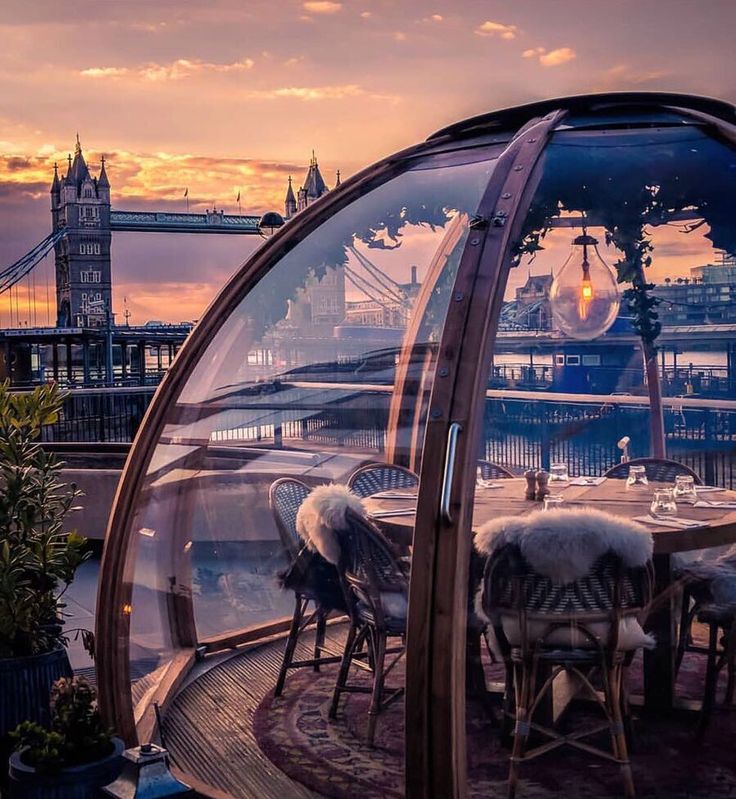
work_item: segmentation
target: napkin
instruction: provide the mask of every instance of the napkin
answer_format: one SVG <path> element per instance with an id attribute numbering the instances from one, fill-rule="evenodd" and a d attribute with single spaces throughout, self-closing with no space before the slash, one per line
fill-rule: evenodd
<path id="1" fill-rule="evenodd" d="M 417 499 L 417 492 L 402 492 L 391 490 L 385 490 L 371 495 L 370 498 L 375 499 Z"/>
<path id="2" fill-rule="evenodd" d="M 657 518 L 650 515 L 637 517 L 632 520 L 648 524 L 670 527 L 690 528 L 703 526 L 706 522 L 680 518 L 680 517 Z"/>
<path id="3" fill-rule="evenodd" d="M 711 501 L 699 500 L 694 503 L 694 507 L 707 508 L 736 509 L 736 501 Z"/>
<path id="4" fill-rule="evenodd" d="M 581 476 L 577 477 L 570 481 L 570 485 L 575 486 L 596 486 L 602 484 L 606 478 L 602 476 L 597 477 L 591 476 Z"/>

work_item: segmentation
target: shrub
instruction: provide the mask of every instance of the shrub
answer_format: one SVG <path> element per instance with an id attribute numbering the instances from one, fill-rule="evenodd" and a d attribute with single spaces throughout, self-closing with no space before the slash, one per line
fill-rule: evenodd
<path id="1" fill-rule="evenodd" d="M 20 657 L 45 652 L 65 642 L 59 616 L 64 606 L 61 598 L 79 566 L 89 555 L 84 537 L 63 530 L 66 517 L 81 494 L 74 485 L 63 484 L 60 475 L 63 464 L 52 454 L 45 452 L 39 442 L 43 427 L 56 421 L 64 398 L 56 385 L 38 387 L 29 393 L 12 393 L 6 380 L 0 384 L 0 658 Z"/>
<path id="2" fill-rule="evenodd" d="M 24 749 L 20 758 L 26 765 L 34 767 L 40 774 L 55 774 L 63 768 L 89 763 L 105 758 L 113 751 L 112 732 L 104 727 L 97 707 L 96 692 L 84 677 L 60 678 L 53 684 L 51 694 L 51 726 L 47 729 L 36 723 L 24 722 L 10 735 L 17 749 Z"/>

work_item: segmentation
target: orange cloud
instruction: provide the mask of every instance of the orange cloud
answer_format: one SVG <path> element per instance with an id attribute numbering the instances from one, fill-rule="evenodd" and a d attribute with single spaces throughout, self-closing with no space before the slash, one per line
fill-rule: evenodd
<path id="1" fill-rule="evenodd" d="M 334 2 L 331 0 L 307 0 L 303 5 L 304 10 L 310 13 L 317 14 L 333 14 L 342 10 L 342 2 Z"/>
<path id="2" fill-rule="evenodd" d="M 537 58 L 539 63 L 543 66 L 548 67 L 558 66 L 568 62 L 578 57 L 576 53 L 571 47 L 563 47 L 548 51 L 543 47 L 537 47 L 524 50 L 521 57 L 528 58 Z"/>
<path id="3" fill-rule="evenodd" d="M 500 36 L 500 38 L 508 40 L 515 39 L 518 33 L 518 29 L 516 25 L 511 25 L 490 21 L 485 21 L 475 29 L 475 34 L 482 36 Z"/>
<path id="4" fill-rule="evenodd" d="M 222 74 L 241 72 L 252 69 L 254 65 L 253 59 L 245 58 L 240 61 L 225 64 L 186 59 L 178 59 L 167 64 L 151 63 L 141 67 L 132 68 L 122 67 L 92 67 L 81 70 L 79 74 L 84 77 L 91 78 L 122 78 L 130 76 L 151 81 L 165 81 L 185 79 L 194 75 L 207 73 Z"/>
<path id="5" fill-rule="evenodd" d="M 243 95 L 246 99 L 265 100 L 272 100 L 282 98 L 293 98 L 308 102 L 328 100 L 338 100 L 359 97 L 396 103 L 401 99 L 394 95 L 371 92 L 356 84 L 347 84 L 345 85 L 332 85 L 308 87 L 282 87 L 264 90 L 248 90 Z"/>

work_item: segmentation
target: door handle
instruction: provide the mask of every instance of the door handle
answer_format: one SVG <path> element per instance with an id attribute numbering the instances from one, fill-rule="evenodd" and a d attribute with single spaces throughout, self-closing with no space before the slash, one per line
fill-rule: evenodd
<path id="1" fill-rule="evenodd" d="M 461 424 L 457 422 L 450 423 L 448 434 L 440 506 L 441 514 L 447 523 L 452 524 L 452 517 L 450 509 L 450 502 L 454 476 L 455 464 L 458 438 L 463 429 Z"/>

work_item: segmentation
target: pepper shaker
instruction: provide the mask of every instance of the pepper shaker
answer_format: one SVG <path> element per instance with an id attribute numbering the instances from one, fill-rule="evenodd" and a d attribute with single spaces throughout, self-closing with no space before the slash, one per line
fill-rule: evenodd
<path id="1" fill-rule="evenodd" d="M 536 482 L 537 486 L 536 497 L 536 501 L 543 501 L 545 496 L 549 495 L 550 491 L 548 487 L 549 481 L 549 473 L 543 469 L 536 472 Z"/>
<path id="2" fill-rule="evenodd" d="M 524 476 L 526 480 L 527 487 L 525 497 L 528 500 L 534 500 L 536 497 L 536 470 L 531 469 L 524 472 Z"/>

